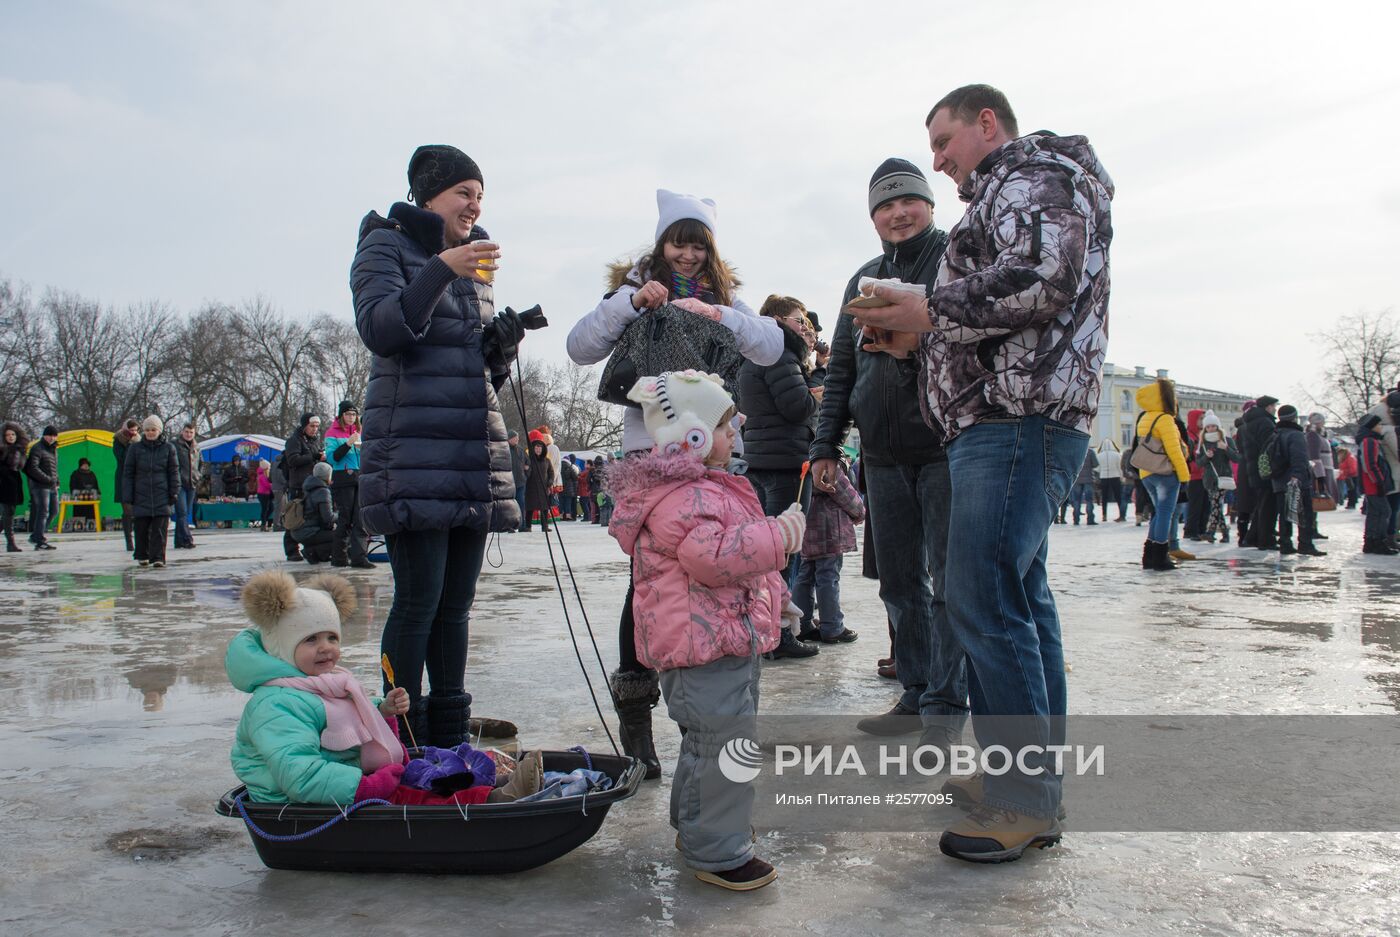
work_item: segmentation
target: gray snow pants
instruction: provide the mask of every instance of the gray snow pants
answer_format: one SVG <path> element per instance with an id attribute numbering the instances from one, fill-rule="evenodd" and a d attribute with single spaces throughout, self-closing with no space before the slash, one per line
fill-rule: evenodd
<path id="1" fill-rule="evenodd" d="M 747 657 L 728 656 L 702 666 L 660 672 L 660 680 L 670 717 L 683 729 L 681 749 L 671 785 L 670 823 L 678 832 L 682 853 L 688 866 L 699 871 L 721 872 L 741 867 L 753 857 L 752 818 L 754 795 L 751 783 L 732 782 L 721 772 L 719 758 L 725 743 L 734 738 L 757 739 L 756 713 L 759 699 L 760 659 L 756 652 Z"/>

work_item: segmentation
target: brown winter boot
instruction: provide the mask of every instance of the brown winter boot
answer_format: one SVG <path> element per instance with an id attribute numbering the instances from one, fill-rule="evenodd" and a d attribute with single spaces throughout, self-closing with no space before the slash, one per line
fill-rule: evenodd
<path id="1" fill-rule="evenodd" d="M 511 802 L 540 790 L 543 778 L 542 751 L 535 750 L 522 757 L 504 785 L 491 791 L 487 799 L 487 803 L 500 803 Z"/>

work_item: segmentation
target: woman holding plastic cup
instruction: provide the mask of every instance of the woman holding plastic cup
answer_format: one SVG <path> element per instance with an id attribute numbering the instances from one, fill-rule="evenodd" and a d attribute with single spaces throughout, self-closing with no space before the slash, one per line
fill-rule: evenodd
<path id="1" fill-rule="evenodd" d="M 395 583 L 393 603 L 384 626 L 381 647 L 411 699 L 408 717 L 418 743 L 453 748 L 467 736 L 471 699 L 465 688 L 468 618 L 489 532 L 515 529 L 520 523 L 506 429 L 496 394 L 508 375 L 525 328 L 513 312 L 496 313 L 490 281 L 501 252 L 476 223 L 482 211 L 483 177 L 478 165 L 455 146 L 419 146 L 408 164 L 411 201 L 394 203 L 385 218 L 372 211 L 363 220 L 351 275 L 357 330 L 373 356 L 362 416 L 359 491 L 362 522 L 369 533 L 384 534 Z M 420 685 L 426 667 L 430 692 L 425 696 Z"/>

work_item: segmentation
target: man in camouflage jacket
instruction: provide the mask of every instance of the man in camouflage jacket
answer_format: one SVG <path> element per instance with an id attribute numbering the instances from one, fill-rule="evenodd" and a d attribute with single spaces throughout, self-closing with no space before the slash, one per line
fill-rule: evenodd
<path id="1" fill-rule="evenodd" d="M 1090 424 L 1097 408 L 1106 342 L 1112 182 L 1084 137 L 1059 137 L 1044 131 L 1021 136 L 1005 95 L 983 84 L 959 88 L 934 105 L 926 121 L 935 168 L 952 176 L 969 208 L 952 230 L 937 280 L 925 300 L 878 288 L 875 293 L 894 305 L 860 312 L 862 325 L 879 339 L 870 349 L 919 353 L 925 419 L 945 435 L 953 490 L 946 578 L 948 618 L 975 671 L 971 707 L 979 744 L 1007 746 L 1014 754 L 1025 747 L 1063 744 L 1066 689 L 1059 621 L 1045 571 L 1049 526 L 1084 461 Z M 973 808 L 966 820 L 946 830 L 939 845 L 946 854 L 973 861 L 1000 862 L 1059 841 L 1060 778 L 1033 757 L 1005 774 L 949 784 L 950 792 Z"/>

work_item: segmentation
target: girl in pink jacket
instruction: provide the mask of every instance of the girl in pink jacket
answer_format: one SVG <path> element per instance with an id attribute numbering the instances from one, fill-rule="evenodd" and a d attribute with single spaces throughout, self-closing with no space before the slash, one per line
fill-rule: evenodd
<path id="1" fill-rule="evenodd" d="M 756 717 L 761 653 L 774 649 L 791 603 L 780 571 L 800 548 L 806 519 L 796 503 L 780 516 L 766 518 L 750 483 L 725 471 L 733 449 L 735 408 L 719 377 L 691 370 L 641 378 L 627 396 L 640 404 L 646 427 L 657 447 L 649 454 L 614 464 L 606 481 L 616 504 L 608 530 L 634 560 L 636 651 L 639 661 L 658 671 L 670 716 L 684 729 L 671 798 L 671 822 L 678 832 L 678 847 L 700 880 L 739 892 L 759 888 L 776 879 L 774 867 L 754 855 L 751 824 L 753 790 L 720 771 L 720 750 L 729 752 L 728 764 L 756 759 Z"/>

